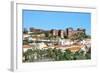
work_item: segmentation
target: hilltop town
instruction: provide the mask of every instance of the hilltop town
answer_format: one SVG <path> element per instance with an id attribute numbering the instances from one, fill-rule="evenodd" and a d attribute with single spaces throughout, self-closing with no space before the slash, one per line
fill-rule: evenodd
<path id="1" fill-rule="evenodd" d="M 53 29 L 49 30 L 39 29 L 31 27 L 29 30 L 25 28 L 23 30 L 23 53 L 25 53 L 29 50 L 33 51 L 33 52 L 38 50 L 39 52 L 39 50 L 43 52 L 42 53 L 45 53 L 39 56 L 43 56 L 42 57 L 42 60 L 41 57 L 38 56 L 38 54 L 39 54 L 42 52 L 40 52 L 37 54 L 37 52 L 33 53 L 35 54 L 31 53 L 33 54 L 31 62 L 32 61 L 39 61 L 43 60 L 43 61 L 47 60 L 45 61 L 52 60 L 56 60 L 54 59 L 58 57 L 53 56 L 53 58 L 51 57 L 55 52 L 54 51 L 54 50 L 58 50 L 57 49 L 64 53 L 66 50 L 71 52 L 72 53 L 80 52 L 82 51 L 85 56 L 89 51 L 90 53 L 91 47 L 91 36 L 90 36 L 86 34 L 86 30 L 84 29 L 78 28 L 75 30 L 72 28 L 67 28 L 63 30 L 61 29 Z M 23 57 L 23 61 L 29 61 L 26 58 L 25 54 Z M 53 51 L 52 54 L 50 52 L 50 54 L 48 54 L 49 53 L 50 49 Z M 46 55 L 49 55 L 51 54 L 52 55 L 50 57 L 49 59 L 49 56 Z M 45 50 L 46 51 L 49 52 L 48 53 L 46 54 Z M 46 58 L 48 57 L 48 59 Z M 63 60 L 62 58 L 61 60 Z M 49 51 L 48 50 L 49 48 Z"/>

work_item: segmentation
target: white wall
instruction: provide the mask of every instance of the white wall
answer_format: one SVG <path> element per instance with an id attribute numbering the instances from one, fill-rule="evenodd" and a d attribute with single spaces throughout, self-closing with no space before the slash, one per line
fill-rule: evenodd
<path id="1" fill-rule="evenodd" d="M 11 18 L 10 13 L 10 0 L 0 0 L 0 26 L 1 24 L 0 29 L 0 73 L 10 73 L 11 71 L 9 70 L 10 66 L 10 55 L 11 57 L 10 52 L 10 41 L 11 43 L 10 38 L 10 32 L 11 34 L 10 29 L 10 16 Z M 99 73 L 100 69 L 99 71 L 100 67 L 100 62 L 99 64 L 100 60 L 100 56 L 99 58 L 100 54 L 100 48 L 98 48 L 98 54 L 99 52 L 98 57 L 98 66 L 96 67 L 86 67 L 78 68 L 80 67 L 76 68 L 65 68 L 53 70 L 47 70 L 43 71 L 37 70 L 37 71 L 35 70 L 32 72 L 36 73 L 34 72 L 39 73 Z M 98 20 L 98 31 L 100 31 L 99 26 L 100 28 L 100 19 L 99 21 L 100 17 L 100 4 L 98 3 L 100 3 L 99 0 L 98 1 L 97 3 L 96 1 L 98 0 L 70 0 L 71 1 L 75 3 L 76 6 L 81 6 L 79 5 L 84 6 L 96 6 L 98 10 L 97 9 L 98 13 L 98 18 L 97 16 Z M 71 2 L 69 2 L 69 0 L 32 0 L 32 1 L 39 2 L 37 3 L 41 2 L 45 3 L 46 5 L 46 3 L 55 4 L 63 4 L 63 3 L 67 5 L 72 5 Z M 98 32 L 96 32 L 96 33 L 98 40 L 100 40 L 100 33 Z M 97 43 L 97 45 L 98 47 L 100 42 L 99 41 L 95 42 Z M 25 72 L 28 73 L 30 72 Z M 23 0 L 19 0 L 21 1 Z M 31 71 L 30 73 L 32 73 Z"/>

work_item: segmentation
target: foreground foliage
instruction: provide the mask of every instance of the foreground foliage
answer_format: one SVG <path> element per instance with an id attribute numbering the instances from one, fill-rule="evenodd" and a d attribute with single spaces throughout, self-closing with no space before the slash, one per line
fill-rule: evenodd
<path id="1" fill-rule="evenodd" d="M 25 52 L 23 52 L 23 62 L 40 62 L 44 61 L 42 62 L 47 61 L 58 61 L 71 60 L 80 60 L 91 59 L 91 53 L 89 52 L 84 55 L 84 52 L 83 51 L 79 52 L 75 52 L 75 53 L 68 51 L 70 50 L 66 50 L 62 51 L 61 49 L 55 49 L 57 48 L 53 49 L 49 48 L 47 49 L 30 49 Z"/>

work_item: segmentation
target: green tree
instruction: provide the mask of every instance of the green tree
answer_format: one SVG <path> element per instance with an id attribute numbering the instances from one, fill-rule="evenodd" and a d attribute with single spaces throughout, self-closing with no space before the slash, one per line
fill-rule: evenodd
<path id="1" fill-rule="evenodd" d="M 28 45 L 29 44 L 28 39 L 24 39 L 26 40 L 23 40 L 23 45 Z"/>
<path id="2" fill-rule="evenodd" d="M 24 35 L 25 34 L 29 33 L 28 32 L 28 31 L 25 27 L 23 30 Z"/>
<path id="3" fill-rule="evenodd" d="M 72 40 L 82 40 L 87 36 L 83 33 L 81 32 L 79 32 L 74 34 L 69 38 Z"/>
<path id="4" fill-rule="evenodd" d="M 33 57 L 32 55 L 33 53 L 32 49 L 28 49 L 27 51 L 23 53 L 23 57 L 25 57 L 25 61 L 28 62 L 28 61 L 31 62 Z"/>
<path id="5" fill-rule="evenodd" d="M 31 32 L 35 29 L 33 27 L 30 27 L 30 32 Z"/>
<path id="6" fill-rule="evenodd" d="M 81 60 L 86 59 L 86 56 L 84 55 L 84 51 L 80 51 L 82 52 L 76 52 L 74 55 L 74 60 Z"/>

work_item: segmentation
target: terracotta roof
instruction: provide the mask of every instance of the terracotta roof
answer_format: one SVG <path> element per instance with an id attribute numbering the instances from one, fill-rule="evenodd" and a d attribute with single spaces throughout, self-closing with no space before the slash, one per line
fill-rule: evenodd
<path id="1" fill-rule="evenodd" d="M 69 51 L 75 52 L 80 50 L 81 48 L 81 46 L 73 46 L 67 49 L 71 50 Z"/>
<path id="2" fill-rule="evenodd" d="M 32 46 L 28 45 L 23 45 L 23 48 L 32 48 Z"/>

